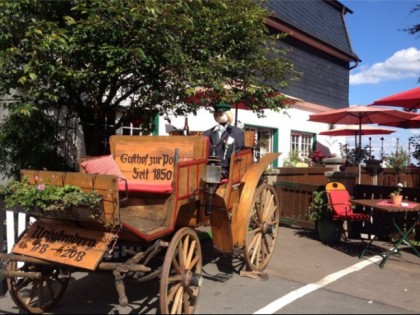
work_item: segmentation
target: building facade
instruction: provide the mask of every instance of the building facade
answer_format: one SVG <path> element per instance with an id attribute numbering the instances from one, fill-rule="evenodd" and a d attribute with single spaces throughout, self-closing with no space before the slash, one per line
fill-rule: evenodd
<path id="1" fill-rule="evenodd" d="M 349 78 L 350 70 L 358 65 L 359 57 L 353 52 L 345 21 L 345 15 L 353 12 L 337 0 L 309 0 L 305 1 L 285 0 L 272 0 L 267 2 L 267 9 L 271 11 L 271 16 L 265 22 L 271 33 L 287 33 L 286 37 L 277 43 L 288 50 L 286 57 L 292 61 L 297 71 L 303 73 L 303 77 L 299 80 L 290 82 L 289 89 L 279 89 L 279 91 L 298 100 L 286 113 L 267 111 L 264 118 L 259 118 L 251 112 L 239 109 L 236 113 L 237 119 L 244 128 L 255 130 L 257 135 L 256 144 L 260 145 L 262 153 L 266 151 L 272 151 L 283 152 L 275 166 L 283 166 L 284 162 L 295 150 L 303 160 L 308 157 L 311 151 L 320 150 L 324 155 L 339 154 L 339 143 L 345 139 L 337 137 L 332 139 L 326 136 L 317 136 L 318 132 L 329 129 L 328 125 L 308 121 L 309 115 L 313 113 L 334 109 L 349 107 Z M 211 114 L 203 108 L 195 117 L 189 117 L 190 130 L 204 130 L 214 125 Z M 166 134 L 173 127 L 182 128 L 184 121 L 184 117 L 172 117 L 170 126 L 163 119 L 159 119 L 158 134 Z"/>

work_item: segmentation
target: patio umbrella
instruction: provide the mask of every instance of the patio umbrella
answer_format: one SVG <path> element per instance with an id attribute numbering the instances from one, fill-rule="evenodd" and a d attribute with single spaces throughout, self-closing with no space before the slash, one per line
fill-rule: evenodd
<path id="1" fill-rule="evenodd" d="M 396 131 L 392 130 L 373 126 L 366 125 L 362 125 L 361 131 L 359 128 L 359 125 L 348 125 L 348 126 L 332 129 L 325 131 L 320 132 L 319 135 L 336 136 L 354 136 L 355 138 L 355 145 L 357 148 L 357 137 L 359 134 L 364 135 L 373 135 L 390 134 Z"/>
<path id="2" fill-rule="evenodd" d="M 378 125 L 387 126 L 400 128 L 407 129 L 413 129 L 420 128 L 420 115 L 418 115 L 418 116 L 406 121 L 390 123 L 381 123 Z"/>
<path id="3" fill-rule="evenodd" d="M 411 89 L 382 98 L 375 101 L 367 106 L 380 105 L 387 106 L 402 107 L 411 110 L 420 108 L 420 86 L 415 88 Z"/>
<path id="4" fill-rule="evenodd" d="M 361 152 L 361 147 L 362 125 L 365 124 L 394 123 L 402 122 L 416 117 L 417 115 L 412 113 L 385 108 L 364 106 L 354 106 L 310 115 L 309 121 L 319 122 L 333 124 L 357 124 L 359 127 L 359 132 L 358 151 Z M 359 157 L 359 163 L 360 161 L 360 155 Z"/>

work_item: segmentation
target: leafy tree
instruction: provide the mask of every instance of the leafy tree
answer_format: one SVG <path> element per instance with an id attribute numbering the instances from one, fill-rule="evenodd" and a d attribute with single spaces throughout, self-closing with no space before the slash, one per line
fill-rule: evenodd
<path id="1" fill-rule="evenodd" d="M 412 145 L 413 150 L 411 154 L 412 157 L 418 161 L 416 165 L 420 166 L 420 136 L 416 135 L 418 136 L 413 136 L 409 138 L 409 142 L 411 146 Z"/>
<path id="2" fill-rule="evenodd" d="M 414 136 L 409 138 L 409 142 L 414 146 L 414 150 L 412 154 L 413 157 L 419 161 L 420 161 L 420 136 Z M 416 24 L 409 28 L 405 29 L 409 34 L 414 35 L 417 34 L 417 37 L 420 36 L 416 33 L 420 33 L 420 24 Z M 417 4 L 412 10 L 411 8 L 410 14 L 413 14 L 417 12 L 420 12 L 420 4 Z M 420 82 L 420 78 L 419 77 L 418 82 Z M 420 162 L 418 162 L 418 165 L 420 165 Z"/>
<path id="3" fill-rule="evenodd" d="M 418 34 L 416 35 L 418 36 L 415 37 L 419 37 L 419 34 L 416 33 L 419 33 L 420 31 L 420 24 L 416 24 L 412 26 L 403 30 L 407 31 L 407 32 L 412 35 Z M 416 12 L 420 12 L 420 4 L 417 4 L 414 8 L 410 10 L 410 14 L 415 14 Z M 419 77 L 418 82 L 420 82 L 420 78 Z"/>
<path id="4" fill-rule="evenodd" d="M 236 1 L 218 0 L 174 0 L 170 1 L 152 0 L 143 1 L 133 0 L 70 0 L 66 1 L 40 0 L 0 1 L 0 95 L 13 95 L 15 101 L 7 105 L 12 112 L 28 106 L 42 110 L 66 108 L 79 117 L 82 126 L 87 155 L 102 154 L 101 140 L 108 136 L 103 127 L 106 123 L 113 125 L 114 131 L 125 123 L 135 120 L 141 121 L 142 132 L 149 133 L 154 129 L 153 121 L 157 114 L 167 118 L 169 113 L 182 115 L 195 112 L 198 107 L 222 100 L 230 102 L 245 102 L 258 113 L 262 113 L 259 106 L 278 110 L 285 107 L 284 98 L 274 92 L 280 87 L 287 87 L 287 81 L 300 77 L 284 56 L 285 51 L 278 46 L 277 37 L 271 35 L 263 22 L 269 13 L 264 7 L 264 0 L 240 0 Z M 113 124 L 108 122 L 118 109 L 124 113 Z"/>
<path id="5" fill-rule="evenodd" d="M 401 147 L 396 147 L 395 151 L 392 152 L 385 156 L 385 159 L 387 162 L 397 173 L 404 169 L 408 165 L 409 161 L 409 155 L 407 151 L 406 151 Z"/>
<path id="6" fill-rule="evenodd" d="M 19 178 L 19 171 L 22 169 L 44 169 L 67 170 L 66 164 L 64 158 L 59 153 L 58 147 L 60 139 L 57 136 L 57 124 L 54 118 L 46 115 L 42 111 L 35 110 L 29 115 L 25 115 L 25 111 L 10 114 L 0 126 L 0 172 L 6 176 L 15 179 Z"/>
<path id="7" fill-rule="evenodd" d="M 413 25 L 413 26 L 406 29 L 404 30 L 406 31 L 410 34 L 413 35 L 419 32 L 420 32 L 420 24 L 415 24 L 417 25 Z M 418 11 L 420 11 L 420 4 L 417 4 L 414 8 L 410 10 L 410 14 L 414 14 Z"/>

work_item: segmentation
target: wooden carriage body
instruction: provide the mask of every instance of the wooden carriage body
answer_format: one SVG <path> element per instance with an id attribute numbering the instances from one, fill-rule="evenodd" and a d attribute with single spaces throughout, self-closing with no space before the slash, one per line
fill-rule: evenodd
<path id="1" fill-rule="evenodd" d="M 248 269 L 260 272 L 266 268 L 274 247 L 279 220 L 278 200 L 274 189 L 264 182 L 264 171 L 278 157 L 279 153 L 269 153 L 260 160 L 255 162 L 252 145 L 254 133 L 247 133 L 246 139 L 247 148 L 232 155 L 229 178 L 218 183 L 214 194 L 210 194 L 206 180 L 206 173 L 209 162 L 209 139 L 203 136 L 110 136 L 111 156 L 86 158 L 81 160 L 80 172 L 59 172 L 23 170 L 22 174 L 34 185 L 45 183 L 57 185 L 76 185 L 87 191 L 94 190 L 103 197 L 102 215 L 93 217 L 81 209 L 73 210 L 70 214 L 60 215 L 43 211 L 30 213 L 37 220 L 23 235 L 14 248 L 12 256 L 2 254 L 1 259 L 7 259 L 12 262 L 3 274 L 8 280 L 9 290 L 19 306 L 32 313 L 44 312 L 52 307 L 60 297 L 55 296 L 44 304 L 20 299 L 19 277 L 35 276 L 26 269 L 20 271 L 16 263 L 22 261 L 27 266 L 51 265 L 52 270 L 68 266 L 91 270 L 112 270 L 116 279 L 116 285 L 122 306 L 128 303 L 122 279 L 127 274 L 145 278 L 160 277 L 160 307 L 163 312 L 192 312 L 195 307 L 201 281 L 201 248 L 194 228 L 210 224 L 213 245 L 220 253 L 233 254 L 237 248 L 242 249 Z M 114 249 L 123 244 L 134 244 L 142 248 L 139 252 L 135 252 L 124 262 L 109 260 Z M 191 294 L 191 299 L 180 298 L 172 292 L 171 278 L 182 273 L 181 287 Z M 148 264 L 156 257 L 164 261 L 162 268 L 153 269 Z M 35 252 L 28 244 L 45 244 L 43 253 L 38 246 Z M 61 257 L 64 250 L 75 254 L 71 257 Z M 57 279 L 46 276 L 46 286 L 51 286 L 49 282 Z M 76 243 L 69 242 L 76 235 Z M 51 237 L 55 233 L 61 237 Z M 42 277 L 41 271 L 35 275 Z M 211 199 L 210 213 L 208 206 Z"/>

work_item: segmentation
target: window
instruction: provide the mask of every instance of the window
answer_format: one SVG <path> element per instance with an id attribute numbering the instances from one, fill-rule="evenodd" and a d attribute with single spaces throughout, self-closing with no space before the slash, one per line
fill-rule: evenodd
<path id="1" fill-rule="evenodd" d="M 255 154 L 260 156 L 255 156 L 255 160 L 256 160 L 260 157 L 264 156 L 266 153 L 274 151 L 273 146 L 273 141 L 274 133 L 272 129 L 265 128 L 261 128 L 246 126 L 248 127 L 244 127 L 244 130 L 251 130 L 255 131 L 255 135 L 256 139 L 255 138 L 256 147 L 258 148 L 258 152 L 255 152 Z"/>
<path id="2" fill-rule="evenodd" d="M 291 136 L 291 150 L 294 150 L 299 152 L 301 158 L 305 158 L 309 156 L 310 152 L 312 151 L 314 140 L 314 134 L 294 131 L 292 131 Z"/>

